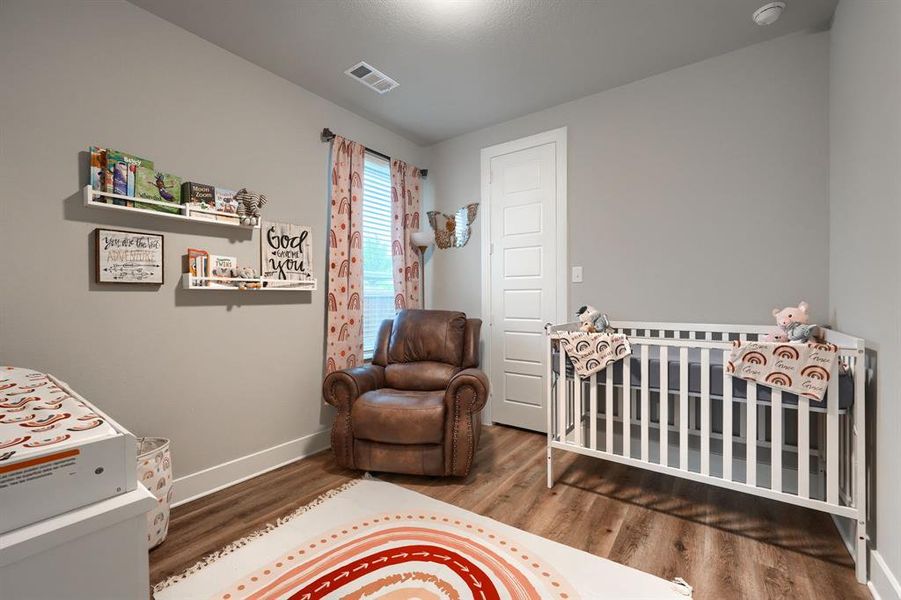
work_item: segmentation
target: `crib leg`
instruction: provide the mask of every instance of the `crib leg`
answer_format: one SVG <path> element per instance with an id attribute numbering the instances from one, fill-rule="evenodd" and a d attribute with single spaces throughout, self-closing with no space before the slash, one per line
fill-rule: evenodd
<path id="1" fill-rule="evenodd" d="M 867 538 L 866 523 L 865 519 L 857 519 L 857 538 L 855 562 L 857 581 L 862 584 L 866 584 L 868 580 L 868 574 L 867 563 L 868 559 L 867 548 Z"/>
<path id="2" fill-rule="evenodd" d="M 553 487 L 555 482 L 554 478 L 553 469 L 553 448 L 549 446 L 547 448 L 547 486 L 549 489 Z"/>

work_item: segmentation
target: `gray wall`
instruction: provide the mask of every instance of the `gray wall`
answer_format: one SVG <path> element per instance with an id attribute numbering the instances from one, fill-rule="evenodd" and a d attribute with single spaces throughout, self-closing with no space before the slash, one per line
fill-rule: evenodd
<path id="1" fill-rule="evenodd" d="M 766 42 L 446 141 L 430 148 L 435 205 L 447 212 L 480 198 L 480 148 L 563 126 L 568 126 L 569 264 L 584 266 L 584 284 L 570 284 L 570 310 L 590 302 L 617 319 L 743 323 L 770 323 L 772 308 L 807 300 L 819 319 L 827 315 L 828 251 L 827 183 L 828 179 L 828 33 L 803 33 Z M 464 249 L 436 251 L 432 259 L 435 307 L 460 308 L 473 316 L 480 313 L 479 287 L 470 284 L 480 271 L 480 224 L 477 219 L 474 237 Z"/>
<path id="2" fill-rule="evenodd" d="M 901 597 L 901 592 L 891 590 L 881 566 L 883 560 L 896 578 L 901 577 L 901 521 L 896 514 L 901 497 L 901 472 L 897 463 L 901 452 L 901 378 L 898 366 L 901 359 L 901 282 L 898 260 L 901 255 L 901 73 L 901 2 L 864 2 L 843 0 L 838 7 L 832 28 L 830 78 L 830 303 L 834 324 L 843 331 L 866 338 L 876 357 L 878 378 L 870 387 L 876 391 L 868 420 L 875 443 L 869 453 L 876 496 L 871 497 L 872 542 L 879 554 L 871 563 L 871 577 L 882 599 Z"/>
<path id="3" fill-rule="evenodd" d="M 4 288 L 0 300 L 0 362 L 54 372 L 138 434 L 172 437 L 176 475 L 183 475 L 322 430 L 331 420 L 321 403 L 324 292 L 241 295 L 231 292 L 188 292 L 180 289 L 181 258 L 187 247 L 200 247 L 258 266 L 259 236 L 240 231 L 81 207 L 80 187 L 86 182 L 85 151 L 91 143 L 128 151 L 154 160 L 157 167 L 192 180 L 233 188 L 245 186 L 268 194 L 267 218 L 313 226 L 316 275 L 324 277 L 328 147 L 317 139 L 322 126 L 425 167 L 421 148 L 126 2 L 3 1 L 0 16 L 0 164 L 2 212 L 0 235 Z M 166 284 L 159 289 L 93 285 L 91 235 L 97 225 L 165 233 Z"/>

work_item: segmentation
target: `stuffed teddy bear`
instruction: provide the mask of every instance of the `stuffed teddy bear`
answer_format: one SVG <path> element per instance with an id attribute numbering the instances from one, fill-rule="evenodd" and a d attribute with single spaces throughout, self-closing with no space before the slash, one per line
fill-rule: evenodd
<path id="1" fill-rule="evenodd" d="M 591 305 L 584 305 L 576 313 L 581 323 L 580 330 L 587 333 L 592 333 L 603 332 L 610 328 L 610 323 L 606 314 L 603 314 Z"/>
<path id="2" fill-rule="evenodd" d="M 773 342 L 782 342 L 805 343 L 815 336 L 817 329 L 817 325 L 809 324 L 808 303 L 802 301 L 795 307 L 787 307 L 782 309 L 774 308 L 772 313 L 776 321 L 777 328 L 774 329 L 764 337 L 764 341 Z"/>
<path id="3" fill-rule="evenodd" d="M 254 192 L 250 192 L 245 188 L 243 188 L 235 193 L 234 199 L 238 202 L 236 213 L 242 225 L 247 225 L 254 226 L 260 223 L 261 217 L 261 209 L 267 202 L 265 195 L 259 194 Z"/>
<path id="4" fill-rule="evenodd" d="M 240 266 L 233 269 L 234 277 L 242 279 L 259 279 L 256 270 L 250 267 L 242 267 Z M 259 289 L 262 287 L 262 283 L 258 281 L 239 281 L 237 282 L 239 289 L 243 290 L 250 289 Z"/>

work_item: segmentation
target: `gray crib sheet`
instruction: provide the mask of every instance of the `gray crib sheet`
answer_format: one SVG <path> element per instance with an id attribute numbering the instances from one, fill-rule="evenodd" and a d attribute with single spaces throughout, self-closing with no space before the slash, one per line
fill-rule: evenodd
<path id="1" fill-rule="evenodd" d="M 715 397 L 722 397 L 723 389 L 723 360 L 722 351 L 710 350 L 710 394 Z M 688 358 L 688 386 L 690 395 L 699 395 L 701 386 L 701 353 L 699 349 L 689 349 Z M 839 380 L 839 408 L 843 410 L 851 407 L 854 402 L 854 382 L 850 373 L 841 373 Z M 671 393 L 679 393 L 680 364 L 678 348 L 669 348 L 668 361 L 668 386 Z M 649 374 L 649 389 L 657 393 L 660 388 L 660 361 L 656 346 L 650 349 L 648 364 Z M 641 371 L 640 346 L 633 346 L 630 369 L 630 387 L 639 389 L 641 385 Z M 733 399 L 743 400 L 747 398 L 747 382 L 743 379 L 732 377 L 732 391 Z M 771 403 L 771 388 L 763 384 L 757 384 L 757 402 Z M 612 365 L 614 385 L 622 386 L 623 378 L 623 364 L 626 358 Z M 797 405 L 798 401 L 797 395 L 784 391 L 782 395 L 783 405 Z M 611 367 L 597 373 L 597 385 L 605 384 L 607 375 Z M 553 355 L 553 371 L 559 375 L 559 353 L 555 351 Z M 822 403 L 811 399 L 810 406 L 826 408 L 826 396 Z M 572 363 L 567 359 L 566 369 L 567 377 L 573 377 Z"/>

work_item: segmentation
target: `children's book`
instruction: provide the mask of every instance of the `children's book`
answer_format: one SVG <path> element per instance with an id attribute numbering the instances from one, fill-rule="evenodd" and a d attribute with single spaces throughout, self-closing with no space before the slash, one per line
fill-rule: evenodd
<path id="1" fill-rule="evenodd" d="M 224 213 L 230 213 L 225 215 L 216 215 L 216 220 L 222 222 L 229 222 L 237 224 L 239 221 L 237 214 L 238 201 L 234 198 L 236 191 L 219 188 L 215 188 L 215 210 Z"/>
<path id="2" fill-rule="evenodd" d="M 135 187 L 136 167 L 143 166 L 150 169 L 155 168 L 152 161 L 119 151 L 115 150 L 107 150 L 107 170 L 111 183 L 111 190 L 106 190 L 117 194 L 126 195 L 134 195 Z M 120 199 L 114 199 L 112 203 L 127 206 L 132 206 L 133 202 Z M 131 164 L 135 166 L 135 172 L 130 171 Z M 131 173 L 131 189 L 129 189 L 129 175 Z"/>
<path id="3" fill-rule="evenodd" d="M 223 269 L 232 269 L 237 267 L 237 258 L 235 257 L 216 255 L 209 255 L 208 260 L 208 271 L 207 276 L 213 277 L 221 274 Z M 208 282 L 210 287 L 231 287 L 231 283 L 226 281 L 212 280 Z"/>
<path id="4" fill-rule="evenodd" d="M 107 157 L 107 149 L 98 147 L 90 146 L 90 179 L 92 189 L 99 191 L 108 191 L 106 185 L 107 173 L 106 169 Z M 98 196 L 98 200 L 105 201 L 106 199 Z"/>
<path id="5" fill-rule="evenodd" d="M 207 276 L 207 260 L 209 257 L 209 253 L 203 250 L 188 248 L 187 253 L 187 262 L 188 272 L 195 277 L 203 277 Z M 208 282 L 204 281 L 199 285 L 204 285 Z"/>
<path id="6" fill-rule="evenodd" d="M 181 212 L 180 206 L 181 196 L 181 181 L 178 177 L 141 166 L 137 166 L 136 197 L 162 202 L 171 203 L 172 207 L 153 204 L 135 203 L 135 207 L 177 214 Z"/>
<path id="7" fill-rule="evenodd" d="M 212 186 L 191 182 L 186 182 L 182 184 L 182 201 L 188 208 L 188 214 L 194 218 L 215 221 L 217 215 L 207 212 L 194 212 L 202 210 L 209 211 L 215 210 L 215 188 Z"/>

